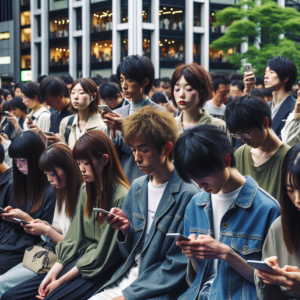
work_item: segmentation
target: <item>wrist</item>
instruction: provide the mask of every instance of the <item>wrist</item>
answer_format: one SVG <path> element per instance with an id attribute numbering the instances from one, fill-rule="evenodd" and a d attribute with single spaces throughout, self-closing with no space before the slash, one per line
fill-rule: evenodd
<path id="1" fill-rule="evenodd" d="M 48 237 L 49 237 L 51 229 L 53 229 L 51 227 L 45 224 L 45 228 L 44 235 Z"/>
<path id="2" fill-rule="evenodd" d="M 228 246 L 224 244 L 223 243 L 224 249 L 222 252 L 223 252 L 220 258 L 224 261 L 228 263 L 229 265 L 231 261 L 234 260 L 235 252 Z"/>

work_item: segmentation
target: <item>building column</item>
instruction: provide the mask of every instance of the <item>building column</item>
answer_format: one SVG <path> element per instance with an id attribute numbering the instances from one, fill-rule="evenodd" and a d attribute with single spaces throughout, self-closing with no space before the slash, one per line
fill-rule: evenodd
<path id="1" fill-rule="evenodd" d="M 160 48 L 159 43 L 160 37 L 159 16 L 159 0 L 152 0 L 151 7 L 151 14 L 152 22 L 154 25 L 154 30 L 152 31 L 151 38 L 151 59 L 154 66 L 155 72 L 155 78 L 159 78 L 160 76 Z"/>
<path id="2" fill-rule="evenodd" d="M 186 0 L 185 11 L 185 60 L 185 64 L 189 64 L 193 62 L 193 47 L 194 41 L 193 22 L 194 13 L 193 8 L 193 0 Z"/>
<path id="3" fill-rule="evenodd" d="M 90 1 L 88 0 L 82 0 L 82 52 L 82 77 L 90 77 L 91 50 L 90 27 L 91 18 L 90 9 Z"/>
<path id="4" fill-rule="evenodd" d="M 209 6 L 209 0 L 205 0 L 203 3 L 201 11 L 201 19 L 202 27 L 204 27 L 204 32 L 202 36 L 201 37 L 201 66 L 205 69 L 209 71 L 209 37 L 210 33 L 209 26 L 209 17 L 210 13 Z"/>
<path id="5" fill-rule="evenodd" d="M 49 12 L 48 1 L 41 1 L 41 54 L 40 52 L 41 58 L 41 75 L 49 75 L 49 63 L 50 59 L 49 52 Z M 38 1 L 30 1 L 35 3 Z M 34 59 L 38 60 L 38 56 Z"/>

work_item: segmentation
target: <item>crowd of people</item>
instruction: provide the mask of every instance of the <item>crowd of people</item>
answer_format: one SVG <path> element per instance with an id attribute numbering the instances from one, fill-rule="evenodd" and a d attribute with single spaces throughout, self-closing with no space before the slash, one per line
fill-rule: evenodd
<path id="1" fill-rule="evenodd" d="M 123 300 L 140 299 L 250 299 L 269 300 L 300 299 L 300 240 L 298 235 L 300 229 L 300 91 L 296 91 L 297 70 L 294 62 L 283 57 L 274 57 L 267 60 L 264 78 L 249 72 L 242 76 L 233 72 L 229 78 L 219 74 L 210 74 L 197 63 L 177 65 L 171 78 L 154 79 L 154 66 L 146 56 L 132 55 L 123 58 L 114 75 L 108 79 L 100 77 L 73 79 L 69 74 L 60 77 L 40 76 L 38 81 L 8 85 L 0 89 L 1 103 L 0 164 L 0 300 L 57 299 Z M 50 255 L 56 257 L 50 267 Z"/>

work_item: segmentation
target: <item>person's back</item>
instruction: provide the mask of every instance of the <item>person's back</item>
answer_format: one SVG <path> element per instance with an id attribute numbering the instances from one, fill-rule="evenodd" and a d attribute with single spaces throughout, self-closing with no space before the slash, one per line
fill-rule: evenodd
<path id="1" fill-rule="evenodd" d="M 259 185 L 272 195 L 275 199 L 280 200 L 280 178 L 282 162 L 286 153 L 290 147 L 283 143 L 279 139 L 271 128 L 272 124 L 271 113 L 267 103 L 263 100 L 247 96 L 239 97 L 227 107 L 225 112 L 227 126 L 234 138 L 241 138 L 245 144 L 238 149 L 235 154 L 237 164 L 237 168 L 242 175 L 250 175 L 257 181 Z"/>

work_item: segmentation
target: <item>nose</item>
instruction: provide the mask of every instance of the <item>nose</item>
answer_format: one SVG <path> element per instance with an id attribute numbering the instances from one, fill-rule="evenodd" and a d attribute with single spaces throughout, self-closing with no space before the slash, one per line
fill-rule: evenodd
<path id="1" fill-rule="evenodd" d="M 295 203 L 298 205 L 300 205 L 300 192 L 297 190 L 295 193 Z"/>
<path id="2" fill-rule="evenodd" d="M 140 163 L 142 162 L 142 157 L 140 153 L 138 152 L 140 151 L 136 151 L 134 155 L 135 161 L 135 162 Z"/>
<path id="3" fill-rule="evenodd" d="M 121 86 L 122 88 L 122 90 L 127 89 L 126 81 L 124 80 Z"/>

